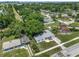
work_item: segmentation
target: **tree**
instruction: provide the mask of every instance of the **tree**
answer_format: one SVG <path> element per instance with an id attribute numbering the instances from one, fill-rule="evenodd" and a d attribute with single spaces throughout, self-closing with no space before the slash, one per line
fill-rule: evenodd
<path id="1" fill-rule="evenodd" d="M 39 33 L 43 31 L 44 27 L 43 23 L 37 20 L 31 19 L 33 20 L 27 20 L 25 23 L 25 30 L 28 34 L 29 35 L 33 36 L 34 35 Z"/>
<path id="2" fill-rule="evenodd" d="M 35 43 L 33 43 L 31 47 L 33 48 L 35 54 L 36 53 L 40 51 L 38 47 L 37 47 Z"/>
<path id="3" fill-rule="evenodd" d="M 1 15 L 0 18 L 0 29 L 3 29 L 7 27 L 12 21 L 12 19 L 6 16 Z"/>
<path id="4" fill-rule="evenodd" d="M 13 21 L 9 26 L 8 25 L 9 29 L 3 33 L 5 33 L 5 36 L 15 35 L 16 37 L 20 37 L 21 33 L 21 31 L 22 31 L 24 27 L 23 28 L 23 23 L 19 21 L 15 20 L 17 21 Z"/>
<path id="5" fill-rule="evenodd" d="M 29 20 L 36 19 L 34 20 L 38 20 L 42 22 L 43 22 L 43 17 L 39 12 L 37 13 L 38 12 L 34 12 L 30 14 L 29 15 L 27 18 Z"/>

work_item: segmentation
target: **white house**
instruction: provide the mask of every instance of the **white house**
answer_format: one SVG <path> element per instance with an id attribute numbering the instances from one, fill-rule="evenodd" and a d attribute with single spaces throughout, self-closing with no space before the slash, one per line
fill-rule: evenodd
<path id="1" fill-rule="evenodd" d="M 53 21 L 53 19 L 49 17 L 44 17 L 44 23 L 49 23 Z"/>

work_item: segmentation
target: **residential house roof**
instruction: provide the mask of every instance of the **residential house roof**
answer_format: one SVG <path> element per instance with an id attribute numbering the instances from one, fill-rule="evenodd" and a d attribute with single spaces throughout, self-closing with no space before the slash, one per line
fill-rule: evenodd
<path id="1" fill-rule="evenodd" d="M 37 42 L 38 43 L 44 41 L 46 38 L 51 37 L 55 38 L 55 35 L 51 32 L 49 30 L 45 30 L 43 33 L 36 36 L 34 36 L 34 37 Z"/>
<path id="2" fill-rule="evenodd" d="M 9 41 L 3 43 L 2 49 L 5 50 L 10 49 L 14 47 L 21 46 L 23 44 L 29 43 L 30 41 L 28 37 L 26 36 L 21 37 L 23 38 L 16 39 Z"/>

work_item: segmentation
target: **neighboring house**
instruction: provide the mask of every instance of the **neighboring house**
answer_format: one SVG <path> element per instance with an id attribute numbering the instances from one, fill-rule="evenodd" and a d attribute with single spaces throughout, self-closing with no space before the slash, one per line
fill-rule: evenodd
<path id="1" fill-rule="evenodd" d="M 40 9 L 41 12 L 45 14 L 49 14 L 51 12 L 48 10 L 44 10 Z"/>
<path id="2" fill-rule="evenodd" d="M 0 13 L 3 13 L 3 10 L 0 10 Z"/>
<path id="3" fill-rule="evenodd" d="M 69 33 L 70 31 L 67 25 L 63 23 L 60 23 L 60 32 L 63 33 Z"/>
<path id="4" fill-rule="evenodd" d="M 53 21 L 53 20 L 50 15 L 50 12 L 46 10 L 41 10 L 41 13 L 44 17 L 44 21 L 43 19 L 44 23 L 49 23 Z"/>
<path id="5" fill-rule="evenodd" d="M 68 14 L 66 14 L 62 13 L 61 16 L 67 18 L 69 18 Z"/>
<path id="6" fill-rule="evenodd" d="M 55 37 L 55 35 L 51 32 L 49 30 L 45 30 L 43 33 L 33 37 L 35 38 L 35 39 L 37 43 L 38 43 L 42 42 L 46 40 L 51 40 L 52 42 Z"/>
<path id="7" fill-rule="evenodd" d="M 16 39 L 9 41 L 3 43 L 2 50 L 6 51 L 11 49 L 19 47 L 27 44 L 31 42 L 30 41 L 28 37 L 24 35 L 22 38 L 18 39 Z"/>
<path id="8" fill-rule="evenodd" d="M 0 15 L 3 14 L 7 13 L 2 9 L 0 9 Z"/>
<path id="9" fill-rule="evenodd" d="M 23 4 L 19 3 L 16 3 L 17 6 L 21 6 Z"/>
<path id="10" fill-rule="evenodd" d="M 44 23 L 48 23 L 53 21 L 53 19 L 48 17 L 44 17 Z"/>

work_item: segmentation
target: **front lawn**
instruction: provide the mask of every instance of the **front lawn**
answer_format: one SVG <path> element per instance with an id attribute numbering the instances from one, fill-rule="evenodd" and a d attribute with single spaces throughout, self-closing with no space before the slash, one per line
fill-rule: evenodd
<path id="1" fill-rule="evenodd" d="M 44 50 L 57 45 L 57 43 L 53 41 L 48 42 L 42 41 L 44 42 L 38 43 L 38 46 L 40 50 Z"/>
<path id="2" fill-rule="evenodd" d="M 28 57 L 29 55 L 27 50 L 23 49 L 16 49 L 10 52 L 7 52 L 3 54 L 3 57 Z"/>
<path id="3" fill-rule="evenodd" d="M 0 58 L 2 55 L 2 42 L 0 40 Z"/>
<path id="4" fill-rule="evenodd" d="M 77 32 L 72 32 L 72 33 L 68 35 L 67 33 L 67 35 L 57 34 L 56 36 L 63 42 L 69 41 L 70 40 L 74 38 L 79 36 L 79 31 L 75 31 Z"/>
<path id="5" fill-rule="evenodd" d="M 71 24 L 70 25 L 70 26 L 75 27 L 79 27 L 79 22 L 75 22 Z"/>
<path id="6" fill-rule="evenodd" d="M 64 45 L 64 46 L 69 47 L 77 43 L 79 43 L 79 39 L 76 40 L 71 42 Z"/>
<path id="7" fill-rule="evenodd" d="M 71 18 L 63 18 L 60 20 L 65 21 L 71 21 Z"/>
<path id="8" fill-rule="evenodd" d="M 56 48 L 49 51 L 39 55 L 38 57 L 48 57 L 54 54 L 55 53 L 59 52 L 60 50 L 61 52 L 61 48 L 59 47 Z"/>

